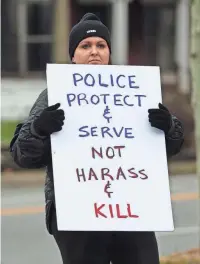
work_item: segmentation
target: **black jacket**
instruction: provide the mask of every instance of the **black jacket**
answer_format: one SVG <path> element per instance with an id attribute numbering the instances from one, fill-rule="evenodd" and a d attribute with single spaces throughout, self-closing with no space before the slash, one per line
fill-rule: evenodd
<path id="1" fill-rule="evenodd" d="M 46 214 L 46 222 L 47 230 L 51 233 L 50 225 L 50 221 L 51 211 L 55 203 L 53 179 L 52 161 L 51 156 L 51 150 L 50 137 L 42 137 L 37 134 L 32 126 L 33 122 L 41 113 L 48 105 L 47 88 L 39 95 L 31 110 L 27 119 L 22 123 L 18 124 L 13 138 L 10 144 L 10 151 L 13 158 L 16 164 L 23 168 L 39 168 L 46 167 L 45 194 L 45 198 L 46 204 L 45 208 Z M 183 143 L 183 128 L 181 122 L 177 118 L 173 116 L 174 124 L 173 128 L 170 130 L 170 134 L 166 136 L 166 146 L 167 154 L 168 158 L 178 153 L 180 150 Z"/>

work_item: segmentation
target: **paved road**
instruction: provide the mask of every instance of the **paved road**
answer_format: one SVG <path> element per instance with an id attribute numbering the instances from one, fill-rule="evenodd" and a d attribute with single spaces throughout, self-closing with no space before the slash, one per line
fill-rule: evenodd
<path id="1" fill-rule="evenodd" d="M 2 185 L 2 251 L 1 264 L 33 264 L 38 263 L 61 264 L 60 255 L 52 237 L 47 232 L 45 228 L 43 208 L 44 201 L 43 190 L 43 186 L 23 187 L 7 185 L 6 187 Z M 200 224 L 199 215 L 200 202 L 197 198 L 198 187 L 196 175 L 191 175 L 189 176 L 177 176 L 171 177 L 171 190 L 172 194 L 174 218 L 176 231 L 171 233 L 157 233 L 160 253 L 161 256 L 167 255 L 175 252 L 189 249 L 199 247 L 199 239 L 200 235 L 199 222 Z"/>

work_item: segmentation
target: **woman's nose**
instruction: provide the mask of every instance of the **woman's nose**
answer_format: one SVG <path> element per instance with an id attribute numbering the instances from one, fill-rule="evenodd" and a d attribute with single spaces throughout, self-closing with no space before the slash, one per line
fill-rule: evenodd
<path id="1" fill-rule="evenodd" d="M 92 46 L 92 54 L 97 54 L 98 50 L 97 52 L 97 47 L 96 46 Z"/>

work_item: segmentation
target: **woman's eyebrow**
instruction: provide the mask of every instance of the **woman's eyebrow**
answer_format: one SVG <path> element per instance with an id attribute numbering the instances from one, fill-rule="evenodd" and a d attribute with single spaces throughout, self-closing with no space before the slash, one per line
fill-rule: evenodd
<path id="1" fill-rule="evenodd" d="M 84 41 L 80 43 L 80 45 L 85 44 L 90 44 L 90 42 L 88 41 Z"/>

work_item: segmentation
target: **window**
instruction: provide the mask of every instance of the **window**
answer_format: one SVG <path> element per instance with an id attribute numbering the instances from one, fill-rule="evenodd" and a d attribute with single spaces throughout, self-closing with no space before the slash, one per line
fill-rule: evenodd
<path id="1" fill-rule="evenodd" d="M 51 23 L 52 19 L 51 7 L 49 3 L 47 2 L 29 2 L 27 7 L 28 23 L 28 35 L 51 35 L 52 31 L 51 29 L 52 27 Z"/>
<path id="2" fill-rule="evenodd" d="M 175 5 L 166 5 L 160 6 L 148 5 L 150 6 L 145 6 L 144 11 L 144 33 L 145 51 L 147 58 L 147 63 L 150 65 L 159 65 L 163 71 L 172 71 L 175 65 L 174 60 L 175 34 Z"/>
<path id="3" fill-rule="evenodd" d="M 1 64 L 2 76 L 6 73 L 16 73 L 18 70 L 17 46 L 17 35 L 16 14 L 16 0 L 2 0 L 1 3 L 1 34 L 2 35 L 1 42 Z"/>
<path id="4" fill-rule="evenodd" d="M 51 58 L 52 36 L 52 7 L 49 2 L 43 2 L 39 1 L 37 2 L 33 2 L 29 1 L 27 5 L 27 40 L 26 47 L 27 55 L 26 59 L 27 71 L 45 71 L 46 67 L 46 63 L 51 62 Z"/>
<path id="5" fill-rule="evenodd" d="M 52 34 L 53 0 L 28 0 L 24 1 L 8 0 L 2 0 L 2 52 L 1 50 L 2 58 L 2 73 L 11 73 L 25 75 L 30 72 L 44 72 L 46 69 L 46 63 L 51 62 L 52 46 Z"/>
<path id="6" fill-rule="evenodd" d="M 51 62 L 51 58 L 52 36 L 52 14 L 51 5 L 47 2 L 29 2 L 27 6 L 27 17 L 28 21 L 27 26 L 27 48 L 26 46 L 27 52 L 27 71 L 45 71 L 46 67 L 46 63 Z"/>

